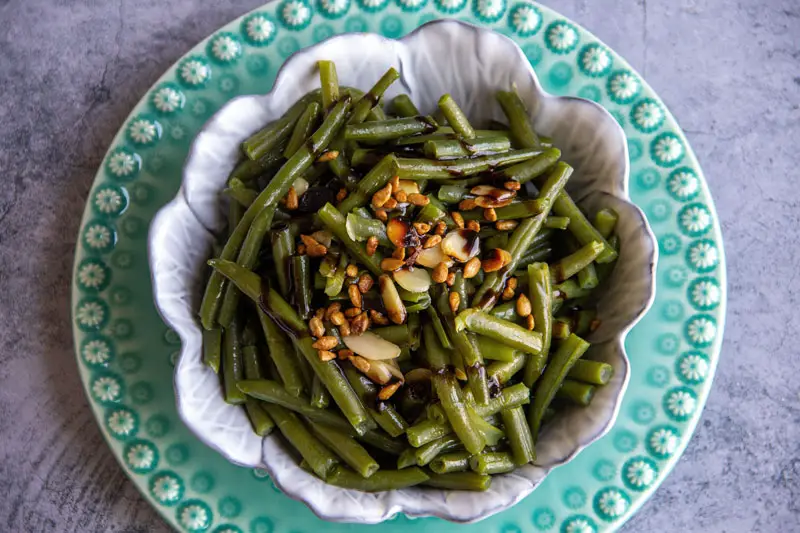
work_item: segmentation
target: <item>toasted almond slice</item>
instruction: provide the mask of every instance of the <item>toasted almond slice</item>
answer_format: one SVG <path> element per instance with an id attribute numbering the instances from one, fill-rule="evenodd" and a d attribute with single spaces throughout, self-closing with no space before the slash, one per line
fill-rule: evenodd
<path id="1" fill-rule="evenodd" d="M 420 193 L 419 185 L 415 181 L 409 180 L 402 180 L 402 179 L 398 181 L 399 189 L 403 191 L 408 195 L 417 193 Z"/>
<path id="2" fill-rule="evenodd" d="M 326 230 L 318 230 L 311 234 L 311 237 L 315 239 L 318 242 L 326 247 L 330 247 L 332 240 L 332 233 Z"/>
<path id="3" fill-rule="evenodd" d="M 372 361 L 379 361 L 397 358 L 401 352 L 400 347 L 386 340 L 374 333 L 368 331 L 358 336 L 347 336 L 342 338 L 342 342 L 350 349 L 357 354 Z"/>
<path id="4" fill-rule="evenodd" d="M 444 238 L 441 244 L 443 253 L 455 259 L 460 262 L 465 262 L 474 257 L 480 252 L 480 241 L 478 233 L 472 230 L 456 230 L 448 233 Z"/>
<path id="5" fill-rule="evenodd" d="M 309 183 L 303 177 L 299 177 L 294 180 L 292 187 L 293 186 L 298 197 L 302 196 L 309 188 Z"/>
<path id="6" fill-rule="evenodd" d="M 404 268 L 393 272 L 394 279 L 398 285 L 411 292 L 425 292 L 430 288 L 431 282 L 430 274 L 424 268 L 408 269 Z"/>
<path id="7" fill-rule="evenodd" d="M 430 248 L 422 250 L 417 256 L 415 263 L 425 267 L 432 268 L 436 267 L 439 263 L 444 262 L 448 267 L 453 265 L 453 261 L 442 251 L 441 244 Z"/>

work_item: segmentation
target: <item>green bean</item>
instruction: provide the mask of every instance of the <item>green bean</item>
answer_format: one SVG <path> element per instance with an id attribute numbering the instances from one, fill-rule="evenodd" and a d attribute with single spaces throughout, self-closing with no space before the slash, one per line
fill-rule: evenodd
<path id="1" fill-rule="evenodd" d="M 509 139 L 502 136 L 492 137 L 476 138 L 468 142 L 463 140 L 445 139 L 427 140 L 423 146 L 423 151 L 426 157 L 439 160 L 489 155 L 508 152 L 511 148 Z"/>
<path id="2" fill-rule="evenodd" d="M 338 264 L 335 271 L 326 281 L 326 285 L 324 291 L 327 296 L 331 297 L 335 296 L 341 292 L 343 288 L 346 275 L 346 269 L 348 265 L 348 258 L 346 253 L 342 252 L 339 257 Z"/>
<path id="3" fill-rule="evenodd" d="M 450 354 L 442 347 L 436 334 L 434 325 L 428 323 L 423 326 L 423 332 L 425 351 L 425 358 L 428 365 L 433 371 L 437 371 L 444 370 L 450 362 Z"/>
<path id="4" fill-rule="evenodd" d="M 284 150 L 284 156 L 288 159 L 292 157 L 303 145 L 311 134 L 320 115 L 320 105 L 316 102 L 311 102 L 305 109 L 295 125 L 290 138 Z"/>
<path id="5" fill-rule="evenodd" d="M 362 435 L 355 435 L 357 439 L 377 449 L 393 455 L 398 456 L 407 448 L 403 440 L 391 438 L 382 431 L 372 430 L 368 430 Z"/>
<path id="6" fill-rule="evenodd" d="M 615 262 L 610 263 L 596 264 L 595 267 L 597 272 L 598 278 L 600 283 L 609 278 L 614 269 Z M 614 234 L 608 238 L 608 242 L 611 247 L 619 253 L 619 237 Z"/>
<path id="7" fill-rule="evenodd" d="M 259 309 L 258 314 L 260 323 L 265 336 L 271 359 L 277 368 L 278 374 L 289 394 L 295 397 L 300 396 L 306 387 L 304 378 L 301 373 L 299 362 L 288 340 L 273 319 Z"/>
<path id="8" fill-rule="evenodd" d="M 444 220 L 449 228 L 456 226 L 444 206 L 434 195 L 430 194 L 426 196 L 430 202 L 418 212 L 417 221 L 421 222 L 432 223 L 440 220 Z"/>
<path id="9" fill-rule="evenodd" d="M 338 136 L 330 143 L 329 152 L 330 155 L 337 154 L 328 163 L 328 169 L 343 182 L 348 190 L 352 190 L 356 184 L 351 179 L 350 170 L 351 172 L 351 166 L 346 157 L 346 142 L 342 136 Z"/>
<path id="10" fill-rule="evenodd" d="M 505 180 L 518 181 L 521 185 L 550 171 L 558 163 L 562 153 L 556 148 L 547 148 L 538 155 L 527 161 L 503 169 L 500 173 L 500 177 Z"/>
<path id="11" fill-rule="evenodd" d="M 404 94 L 400 94 L 392 99 L 389 104 L 389 110 L 391 114 L 401 117 L 412 117 L 421 114 L 408 95 Z"/>
<path id="12" fill-rule="evenodd" d="M 510 472 L 514 470 L 516 466 L 510 454 L 506 452 L 488 452 L 484 452 L 470 457 L 470 468 L 476 473 L 485 475 L 500 474 Z"/>
<path id="13" fill-rule="evenodd" d="M 476 130 L 476 138 L 469 140 L 461 138 L 449 127 L 439 127 L 434 133 L 422 135 L 417 135 L 396 140 L 395 144 L 399 146 L 404 146 L 420 144 L 430 141 L 446 141 L 459 140 L 468 144 L 478 143 L 488 138 L 492 138 L 497 139 L 501 138 L 510 141 L 509 131 L 499 130 Z"/>
<path id="14" fill-rule="evenodd" d="M 458 203 L 465 198 L 468 193 L 467 189 L 465 187 L 458 185 L 442 185 L 437 193 L 437 197 L 442 203 L 453 204 Z"/>
<path id="15" fill-rule="evenodd" d="M 383 403 L 379 408 L 375 408 L 377 401 L 378 389 L 374 383 L 367 377 L 355 369 L 350 363 L 341 366 L 347 379 L 353 389 L 359 397 L 363 405 L 367 406 L 368 412 L 377 425 L 392 437 L 397 437 L 403 434 L 408 427 L 408 423 L 403 418 L 397 411 L 394 405 L 390 403 Z"/>
<path id="16" fill-rule="evenodd" d="M 415 449 L 415 458 L 418 466 L 424 466 L 428 464 L 440 454 L 456 450 L 461 447 L 461 442 L 457 436 L 454 435 L 450 436 L 446 436 L 426 444 L 420 447 Z"/>
<path id="17" fill-rule="evenodd" d="M 309 255 L 292 256 L 292 275 L 294 291 L 294 301 L 297 312 L 302 319 L 308 319 L 311 313 L 312 288 L 311 287 L 311 264 Z"/>
<path id="18" fill-rule="evenodd" d="M 516 301 L 512 300 L 498 305 L 491 309 L 490 313 L 494 316 L 501 319 L 514 322 L 521 318 L 516 312 Z"/>
<path id="19" fill-rule="evenodd" d="M 365 265 L 374 275 L 379 276 L 384 273 L 380 266 L 381 256 L 377 253 L 371 256 L 367 254 L 366 249 L 362 245 L 351 238 L 347 233 L 345 217 L 328 202 L 318 213 L 320 220 L 330 232 L 334 234 L 356 260 Z"/>
<path id="20" fill-rule="evenodd" d="M 478 474 L 474 472 L 451 472 L 443 474 L 431 474 L 428 480 L 422 484 L 430 487 L 451 490 L 487 491 L 491 485 L 491 476 Z"/>
<path id="21" fill-rule="evenodd" d="M 395 68 L 390 68 L 376 83 L 354 106 L 348 124 L 357 124 L 363 122 L 371 111 L 373 107 L 377 106 L 381 98 L 390 85 L 400 77 L 399 73 Z"/>
<path id="22" fill-rule="evenodd" d="M 250 269 L 255 265 L 264 238 L 271 225 L 275 210 L 275 206 L 269 206 L 258 213 L 249 230 L 236 261 L 242 267 Z M 228 327 L 238 308 L 241 294 L 233 284 L 227 284 L 220 307 L 217 320 L 224 327 Z"/>
<path id="23" fill-rule="evenodd" d="M 590 290 L 581 288 L 577 282 L 573 279 L 568 279 L 563 282 L 553 286 L 552 288 L 554 296 L 557 300 L 571 300 L 585 297 L 592 293 Z M 554 314 L 557 309 L 553 309 Z"/>
<path id="24" fill-rule="evenodd" d="M 539 154 L 538 150 L 513 150 L 505 153 L 449 160 L 433 161 L 427 159 L 397 158 L 397 174 L 401 179 L 418 180 L 424 179 L 433 180 L 443 180 L 471 176 L 489 170 L 510 165 L 527 160 Z"/>
<path id="25" fill-rule="evenodd" d="M 350 211 L 346 218 L 346 229 L 349 236 L 356 242 L 363 242 L 374 236 L 378 238 L 380 245 L 389 248 L 393 248 L 392 244 L 387 237 L 385 224 L 376 219 L 370 218 L 365 218 Z"/>
<path id="26" fill-rule="evenodd" d="M 604 249 L 604 245 L 599 242 L 593 241 L 581 247 L 581 248 L 550 266 L 551 280 L 555 283 L 561 282 L 573 276 L 585 267 L 597 259 Z"/>
<path id="27" fill-rule="evenodd" d="M 438 474 L 442 474 L 467 471 L 469 468 L 469 459 L 471 455 L 469 452 L 463 451 L 461 452 L 457 452 L 440 454 L 430 462 L 429 467 L 432 471 Z"/>
<path id="28" fill-rule="evenodd" d="M 324 409 L 328 407 L 330 400 L 330 395 L 320 380 L 318 376 L 314 376 L 311 389 L 310 403 L 314 408 Z"/>
<path id="29" fill-rule="evenodd" d="M 526 365 L 523 380 L 526 386 L 532 387 L 541 374 L 550 348 L 552 333 L 552 292 L 549 269 L 547 263 L 535 263 L 528 266 L 529 290 L 529 299 L 532 305 L 532 315 L 534 319 L 534 331 L 538 333 L 542 339 L 541 353 L 545 358 L 530 357 Z"/>
<path id="30" fill-rule="evenodd" d="M 229 327 L 224 330 L 223 337 L 223 343 L 224 359 L 222 367 L 223 373 L 224 397 L 226 402 L 230 404 L 242 404 L 245 400 L 244 395 L 237 389 L 236 385 L 243 377 L 242 349 L 240 335 L 240 328 L 237 320 L 233 320 Z"/>
<path id="31" fill-rule="evenodd" d="M 583 309 L 578 312 L 575 321 L 575 334 L 580 336 L 588 334 L 592 331 L 592 324 L 596 318 L 596 310 Z"/>
<path id="32" fill-rule="evenodd" d="M 459 314 L 456 318 L 456 328 L 459 332 L 465 329 L 485 336 L 527 353 L 536 354 L 542 353 L 542 335 L 511 322 L 495 317 L 488 313 L 469 308 Z"/>
<path id="33" fill-rule="evenodd" d="M 389 119 L 389 118 L 382 108 L 380 104 L 371 109 L 367 117 L 366 121 L 384 121 Z"/>
<path id="34" fill-rule="evenodd" d="M 430 306 L 427 311 L 432 326 L 442 348 L 448 350 L 452 350 L 453 346 L 448 337 L 441 318 L 437 312 L 434 306 Z M 428 346 L 427 340 L 425 345 Z"/>
<path id="35" fill-rule="evenodd" d="M 438 374 L 433 376 L 432 382 L 437 395 L 441 402 L 451 426 L 467 450 L 472 453 L 479 453 L 484 447 L 483 439 L 474 426 L 467 412 L 462 393 L 454 377 L 449 374 Z"/>
<path id="36" fill-rule="evenodd" d="M 590 263 L 577 272 L 578 285 L 583 289 L 593 289 L 597 287 L 599 283 L 599 277 L 598 279 L 596 268 L 594 263 Z"/>
<path id="37" fill-rule="evenodd" d="M 245 409 L 254 431 L 257 435 L 263 437 L 268 435 L 273 431 L 275 424 L 271 417 L 267 413 L 259 404 L 257 401 L 250 399 L 246 399 L 245 404 Z"/>
<path id="38" fill-rule="evenodd" d="M 283 161 L 283 151 L 285 144 L 281 143 L 258 159 L 254 160 L 246 158 L 236 166 L 229 176 L 228 181 L 229 185 L 234 180 L 240 180 L 241 182 L 248 183 L 254 182 L 260 176 L 268 172 L 277 164 Z"/>
<path id="39" fill-rule="evenodd" d="M 496 381 L 499 385 L 504 385 L 516 374 L 525 367 L 527 359 L 534 356 L 529 356 L 522 352 L 514 352 L 514 358 L 510 361 L 496 361 L 487 367 L 487 375 L 488 379 Z"/>
<path id="40" fill-rule="evenodd" d="M 385 121 L 367 122 L 359 124 L 350 124 L 345 127 L 344 134 L 346 140 L 366 142 L 381 142 L 420 133 L 428 133 L 435 130 L 436 126 L 431 117 L 421 116 L 407 118 L 389 119 Z"/>
<path id="41" fill-rule="evenodd" d="M 356 190 L 350 193 L 340 204 L 338 208 L 341 214 L 346 214 L 355 208 L 365 205 L 378 190 L 386 186 L 390 179 L 395 175 L 397 163 L 397 158 L 392 153 L 382 158 L 359 182 Z"/>
<path id="42" fill-rule="evenodd" d="M 420 300 L 416 303 L 411 304 L 406 306 L 406 311 L 409 317 L 413 314 L 417 314 L 422 311 L 430 307 L 431 302 L 430 297 L 426 295 L 426 297 Z"/>
<path id="43" fill-rule="evenodd" d="M 401 347 L 409 346 L 410 340 L 409 327 L 404 324 L 402 325 L 395 325 L 373 328 L 370 331 L 378 335 L 388 341 Z"/>
<path id="44" fill-rule="evenodd" d="M 308 430 L 297 416 L 290 411 L 276 404 L 264 403 L 263 407 L 276 423 L 278 428 L 283 435 L 298 452 L 318 476 L 325 480 L 333 472 L 338 460 L 324 444 Z"/>
<path id="45" fill-rule="evenodd" d="M 590 404 L 596 391 L 596 387 L 590 384 L 585 383 L 569 379 L 565 379 L 556 393 L 556 397 L 584 407 Z"/>
<path id="46" fill-rule="evenodd" d="M 475 412 L 481 417 L 487 417 L 499 413 L 502 409 L 530 403 L 529 389 L 520 383 L 509 387 L 505 387 L 498 396 L 490 399 L 485 405 L 474 405 Z M 449 434 L 453 431 L 449 423 L 432 420 L 425 420 L 409 427 L 406 432 L 407 440 L 413 447 L 418 447 Z"/>
<path id="47" fill-rule="evenodd" d="M 545 227 L 553 229 L 566 230 L 569 225 L 570 219 L 566 217 L 553 216 L 549 216 L 545 222 Z"/>
<path id="48" fill-rule="evenodd" d="M 277 205 L 279 199 L 284 196 L 296 178 L 312 164 L 314 159 L 327 145 L 343 123 L 350 104 L 349 98 L 343 98 L 334 108 L 320 127 L 300 150 L 285 163 L 246 211 L 227 241 L 219 257 L 222 260 L 232 260 L 239 252 L 240 248 L 259 248 L 254 245 L 256 240 L 264 237 L 256 232 L 250 232 L 250 227 L 257 216 L 265 207 Z M 215 322 L 218 309 L 222 299 L 222 292 L 224 288 L 224 280 L 216 270 L 211 275 L 205 291 L 200 310 L 201 323 L 205 329 L 211 329 Z"/>
<path id="49" fill-rule="evenodd" d="M 559 317 L 553 321 L 552 330 L 552 336 L 554 339 L 558 339 L 562 340 L 567 338 L 572 333 L 571 320 Z"/>
<path id="50" fill-rule="evenodd" d="M 523 102 L 515 90 L 510 91 L 500 91 L 495 95 L 509 122 L 510 131 L 516 145 L 520 147 L 540 147 L 540 141 L 538 136 L 531 125 L 528 113 Z"/>
<path id="51" fill-rule="evenodd" d="M 203 362 L 208 366 L 216 373 L 218 373 L 220 365 L 222 349 L 222 329 L 218 328 L 208 330 L 203 329 Z"/>
<path id="52" fill-rule="evenodd" d="M 399 490 L 424 483 L 431 478 L 421 469 L 417 467 L 412 467 L 399 470 L 380 470 L 368 478 L 364 478 L 357 474 L 339 466 L 325 480 L 329 483 L 339 487 L 367 492 L 376 492 L 392 490 Z"/>
<path id="53" fill-rule="evenodd" d="M 618 255 L 617 251 L 613 248 L 594 226 L 589 222 L 581 211 L 569 196 L 564 193 L 560 193 L 557 197 L 552 207 L 553 212 L 560 216 L 564 216 L 570 218 L 570 223 L 568 229 L 582 245 L 587 245 L 595 240 L 603 245 L 603 249 L 596 261 L 599 263 L 607 263 L 615 260 Z"/>
<path id="54" fill-rule="evenodd" d="M 614 372 L 614 367 L 608 364 L 601 362 L 579 359 L 570 370 L 567 376 L 572 379 L 577 380 L 596 385 L 605 385 L 612 379 Z"/>
<path id="55" fill-rule="evenodd" d="M 222 191 L 233 200 L 245 207 L 249 207 L 258 195 L 257 191 L 250 189 L 238 178 L 231 178 L 228 183 L 228 187 Z"/>
<path id="56" fill-rule="evenodd" d="M 406 448 L 403 452 L 397 459 L 397 469 L 399 470 L 414 466 L 417 466 L 416 457 L 416 449 L 412 448 Z"/>
<path id="57" fill-rule="evenodd" d="M 469 122 L 469 120 L 450 94 L 445 94 L 438 100 L 438 106 L 441 111 L 456 134 L 465 139 L 472 139 L 476 137 L 476 132 Z"/>
<path id="58" fill-rule="evenodd" d="M 364 478 L 369 478 L 379 470 L 379 465 L 370 455 L 366 449 L 358 443 L 346 432 L 311 422 L 310 426 L 313 433 L 321 441 L 350 467 Z"/>
<path id="59" fill-rule="evenodd" d="M 246 379 L 259 379 L 263 377 L 263 374 L 259 357 L 258 348 L 252 345 L 249 346 L 245 345 L 242 350 L 243 356 L 244 375 Z"/>
<path id="60" fill-rule="evenodd" d="M 289 296 L 290 279 L 289 276 L 289 261 L 294 252 L 294 241 L 295 237 L 289 225 L 282 222 L 271 231 L 271 241 L 275 274 L 281 294 L 285 297 Z"/>
<path id="61" fill-rule="evenodd" d="M 611 236 L 616 226 L 618 219 L 617 213 L 613 209 L 605 208 L 597 212 L 595 216 L 593 225 L 601 235 L 603 237 L 607 239 Z"/>
<path id="62" fill-rule="evenodd" d="M 518 406 L 510 409 L 504 409 L 501 413 L 502 418 L 514 462 L 520 466 L 534 461 L 536 457 L 533 439 L 522 407 Z"/>
<path id="63" fill-rule="evenodd" d="M 540 230 L 549 211 L 552 199 L 559 194 L 572 172 L 572 168 L 564 163 L 558 163 L 548 177 L 541 189 L 540 194 L 536 201 L 539 205 L 539 214 L 531 218 L 526 219 L 517 226 L 510 237 L 508 251 L 511 256 L 511 262 L 502 269 L 488 274 L 484 282 L 473 297 L 473 305 L 483 309 L 488 309 L 495 303 L 510 273 L 514 271 L 518 263 L 534 239 L 536 234 Z"/>
<path id="64" fill-rule="evenodd" d="M 319 60 L 317 64 L 319 71 L 321 91 L 322 106 L 326 111 L 332 107 L 339 100 L 340 94 L 338 76 L 334 62 L 327 60 Z"/>
<path id="65" fill-rule="evenodd" d="M 412 350 L 418 350 L 421 344 L 422 327 L 419 313 L 410 313 L 407 321 L 408 333 L 408 338 L 409 348 Z"/>
<path id="66" fill-rule="evenodd" d="M 509 345 L 491 338 L 481 335 L 475 335 L 481 352 L 485 358 L 497 361 L 509 362 L 514 360 L 516 356 L 517 350 Z"/>
<path id="67" fill-rule="evenodd" d="M 538 436 L 539 430 L 542 418 L 546 409 L 550 404 L 558 389 L 569 371 L 574 364 L 586 351 L 589 347 L 588 343 L 576 335 L 572 334 L 559 346 L 557 352 L 553 354 L 538 383 L 528 413 L 528 421 L 535 440 Z"/>
<path id="68" fill-rule="evenodd" d="M 295 124 L 312 98 L 307 95 L 289 109 L 281 118 L 252 135 L 242 143 L 242 149 L 249 159 L 253 160 L 257 160 L 264 156 L 288 138 L 291 134 Z"/>

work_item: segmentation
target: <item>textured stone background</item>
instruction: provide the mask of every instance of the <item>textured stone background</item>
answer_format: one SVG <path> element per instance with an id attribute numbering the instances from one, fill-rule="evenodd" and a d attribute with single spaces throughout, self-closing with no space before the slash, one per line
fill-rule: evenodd
<path id="1" fill-rule="evenodd" d="M 624 530 L 705 532 L 800 531 L 800 362 L 796 345 L 800 258 L 800 196 L 797 181 L 800 162 L 800 5 L 797 0 L 688 0 L 654 1 L 570 0 L 545 2 L 593 31 L 642 73 L 682 124 L 704 169 L 718 207 L 727 248 L 730 297 L 724 348 L 716 383 L 698 429 L 677 469 Z M 76 372 L 69 323 L 69 280 L 79 220 L 93 176 L 112 137 L 131 108 L 159 75 L 189 48 L 224 23 L 258 5 L 260 0 L 218 2 L 142 0 L 90 1 L 0 0 L 0 347 L 0 532 L 168 531 L 167 527 L 134 489 L 106 447 L 87 406 Z"/>

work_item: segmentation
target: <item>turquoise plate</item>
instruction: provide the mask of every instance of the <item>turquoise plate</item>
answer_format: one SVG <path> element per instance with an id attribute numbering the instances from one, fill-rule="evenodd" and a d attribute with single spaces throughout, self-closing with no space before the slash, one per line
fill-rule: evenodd
<path id="1" fill-rule="evenodd" d="M 726 296 L 725 266 L 718 220 L 701 170 L 685 138 L 665 106 L 632 68 L 591 34 L 551 10 L 529 2 L 509 4 L 503 0 L 297 0 L 269 4 L 225 26 L 176 63 L 142 99 L 115 138 L 89 194 L 77 246 L 72 291 L 73 327 L 79 370 L 93 410 L 114 454 L 137 487 L 173 527 L 190 532 L 315 533 L 368 530 L 395 533 L 495 532 L 500 533 L 546 531 L 585 533 L 616 528 L 643 504 L 673 467 L 692 435 L 710 388 L 721 346 Z M 174 403 L 172 368 L 179 350 L 178 335 L 164 326 L 153 305 L 146 251 L 147 228 L 156 211 L 176 194 L 189 144 L 200 126 L 222 105 L 238 95 L 268 92 L 283 61 L 298 49 L 343 32 L 374 32 L 398 38 L 429 20 L 452 16 L 506 34 L 520 45 L 549 93 L 589 98 L 606 107 L 622 125 L 629 140 L 631 199 L 646 212 L 660 246 L 655 305 L 627 337 L 626 346 L 631 362 L 630 384 L 614 428 L 566 466 L 555 469 L 535 492 L 513 508 L 474 525 L 456 525 L 437 519 L 411 519 L 401 516 L 379 526 L 331 524 L 316 518 L 305 506 L 280 494 L 263 471 L 234 467 L 194 438 L 179 420 Z"/>

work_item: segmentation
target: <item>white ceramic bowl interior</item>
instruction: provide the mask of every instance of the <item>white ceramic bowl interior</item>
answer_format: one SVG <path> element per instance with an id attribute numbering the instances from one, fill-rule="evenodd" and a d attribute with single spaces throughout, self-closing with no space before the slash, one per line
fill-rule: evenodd
<path id="1" fill-rule="evenodd" d="M 649 307 L 654 296 L 655 240 L 641 211 L 630 203 L 627 190 L 628 162 L 625 135 L 612 116 L 595 103 L 582 99 L 553 96 L 544 92 L 523 53 L 511 40 L 499 34 L 456 21 L 438 21 L 427 24 L 398 42 L 371 34 L 350 34 L 338 36 L 299 52 L 286 61 L 270 94 L 239 97 L 227 103 L 204 127 L 195 140 L 185 166 L 181 190 L 175 199 L 157 214 L 150 229 L 149 254 L 156 304 L 165 321 L 182 337 L 182 349 L 175 371 L 175 388 L 179 414 L 198 438 L 238 465 L 267 468 L 276 484 L 288 495 L 307 504 L 319 517 L 336 521 L 376 523 L 402 512 L 410 516 L 435 516 L 458 522 L 476 521 L 507 508 L 531 493 L 553 467 L 563 464 L 612 427 L 629 376 L 624 336 Z M 546 427 L 537 444 L 537 461 L 510 474 L 495 477 L 490 491 L 483 493 L 416 488 L 373 494 L 333 487 L 300 469 L 278 432 L 263 439 L 253 433 L 243 410 L 223 402 L 218 376 L 201 362 L 201 328 L 196 315 L 203 290 L 201 283 L 215 237 L 227 224 L 219 195 L 237 159 L 241 141 L 267 123 L 281 116 L 298 96 L 318 87 L 317 59 L 335 60 L 341 84 L 366 90 L 391 66 L 402 75 L 386 94 L 387 100 L 400 93 L 408 93 L 423 113 L 432 113 L 441 94 L 450 92 L 476 126 L 504 118 L 494 93 L 516 86 L 541 134 L 552 137 L 575 172 L 567 187 L 580 206 L 592 213 L 603 207 L 613 207 L 619 214 L 620 257 L 598 310 L 602 325 L 589 339 L 593 344 L 588 357 L 614 365 L 615 375 L 611 383 L 599 389 L 590 407 L 570 409 Z"/>

